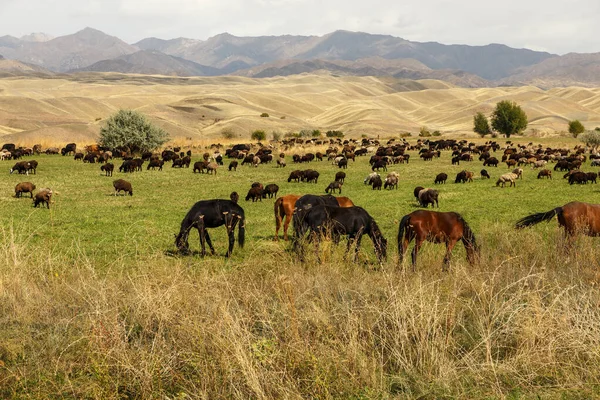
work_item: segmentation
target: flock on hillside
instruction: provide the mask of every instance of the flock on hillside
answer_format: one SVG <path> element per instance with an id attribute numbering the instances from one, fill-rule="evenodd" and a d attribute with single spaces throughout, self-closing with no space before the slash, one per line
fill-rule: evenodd
<path id="1" fill-rule="evenodd" d="M 213 144 L 192 167 L 192 151 L 183 152 L 180 148 L 169 148 L 160 153 L 146 152 L 135 158 L 126 147 L 108 149 L 97 145 L 90 145 L 80 152 L 74 142 L 63 147 L 43 149 L 39 144 L 27 149 L 9 143 L 2 146 L 0 159 L 16 162 L 9 172 L 24 175 L 37 175 L 38 162 L 30 158 L 42 153 L 69 156 L 83 163 L 98 164 L 106 176 L 113 176 L 115 159 L 121 159 L 118 173 L 129 174 L 144 170 L 161 170 L 168 162 L 172 168 L 189 168 L 194 173 L 216 174 L 228 158 L 228 173 L 235 173 L 239 165 L 256 168 L 267 163 L 279 168 L 287 168 L 286 155 L 292 153 L 292 164 L 296 166 L 303 164 L 313 168 L 295 169 L 289 173 L 288 182 L 303 182 L 318 185 L 320 174 L 315 167 L 328 161 L 339 168 L 334 180 L 327 184 L 324 195 L 288 195 L 277 197 L 279 186 L 275 183 L 265 184 L 253 182 L 244 200 L 254 202 L 273 197 L 276 223 L 275 239 L 279 240 L 279 231 L 283 224 L 283 237 L 288 240 L 288 225 L 293 222 L 292 248 L 304 261 L 306 243 L 313 243 L 318 259 L 320 241 L 327 236 L 337 244 L 342 236 L 347 237 L 348 254 L 353 244 L 356 258 L 363 235 L 370 236 L 378 260 L 381 264 L 387 256 L 387 241 L 372 216 L 364 209 L 354 205 L 350 198 L 341 196 L 350 161 L 358 163 L 361 157 L 367 159 L 372 171 L 362 182 L 375 190 L 398 190 L 399 173 L 387 171 L 395 164 L 410 164 L 410 152 L 416 152 L 425 163 L 440 158 L 443 151 L 450 152 L 452 165 L 473 165 L 476 159 L 486 168 L 501 168 L 504 164 L 509 172 L 499 174 L 496 186 L 516 186 L 526 167 L 537 170 L 537 179 L 552 179 L 552 172 L 561 172 L 570 185 L 597 182 L 598 173 L 581 171 L 581 167 L 590 159 L 590 166 L 600 166 L 600 155 L 579 145 L 572 149 L 543 147 L 539 145 L 514 145 L 509 141 L 503 146 L 494 141 L 479 145 L 463 140 L 419 140 L 415 143 L 392 139 L 384 143 L 372 139 L 352 140 L 331 139 L 327 140 L 291 139 L 267 144 L 237 144 L 227 148 L 220 144 Z M 458 213 L 429 211 L 429 205 L 439 207 L 439 194 L 437 189 L 419 186 L 414 189 L 415 199 L 423 209 L 412 212 L 401 219 L 397 237 L 398 259 L 401 263 L 410 242 L 416 241 L 412 253 L 412 266 L 416 265 L 418 252 L 424 241 L 445 244 L 444 270 L 448 267 L 453 247 L 460 241 L 465 246 L 469 263 L 477 262 L 479 247 L 475 235 L 465 220 Z M 215 253 L 208 229 L 225 225 L 229 242 L 226 256 L 231 256 L 235 241 L 234 230 L 238 225 L 238 244 L 243 247 L 245 232 L 245 212 L 238 202 L 241 195 L 232 191 L 229 200 L 205 200 L 195 203 L 183 220 L 175 244 L 180 254 L 190 254 L 188 239 L 190 229 L 198 229 L 202 256 L 206 254 L 206 244 Z M 518 221 L 515 228 L 523 228 L 556 217 L 570 239 L 578 232 L 594 236 L 600 234 L 600 205 L 573 202 L 549 211 L 530 215 Z M 32 182 L 19 182 L 15 188 L 15 198 L 29 193 L 35 208 L 41 205 L 50 208 L 53 190 L 45 187 L 34 194 L 36 187 Z M 114 193 L 133 196 L 132 184 L 123 178 L 113 181 Z M 453 181 L 457 184 L 469 184 L 477 175 L 467 168 L 458 173 Z M 435 185 L 445 185 L 449 175 L 441 172 L 431 179 Z M 487 169 L 479 171 L 480 179 L 491 179 Z"/>

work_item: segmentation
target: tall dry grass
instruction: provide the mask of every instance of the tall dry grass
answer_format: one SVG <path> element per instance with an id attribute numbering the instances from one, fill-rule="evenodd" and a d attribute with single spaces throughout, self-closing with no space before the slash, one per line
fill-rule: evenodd
<path id="1" fill-rule="evenodd" d="M 7 398 L 376 398 L 452 398 L 557 397 L 575 395 L 584 398 L 597 396 L 600 374 L 600 298 L 597 269 L 600 258 L 595 239 L 583 238 L 565 255 L 559 237 L 546 240 L 536 231 L 516 233 L 493 226 L 478 235 L 484 244 L 481 265 L 472 267 L 464 262 L 464 251 L 457 249 L 450 273 L 441 273 L 441 248 L 425 245 L 417 273 L 395 269 L 394 258 L 380 269 L 342 262 L 343 250 L 337 249 L 321 264 L 299 264 L 294 256 L 267 242 L 250 251 L 242 264 L 229 263 L 220 258 L 168 258 L 160 252 L 131 259 L 116 259 L 108 266 L 100 265 L 79 249 L 76 241 L 68 253 L 46 242 L 38 243 L 17 226 L 0 230 L 0 397 Z"/>

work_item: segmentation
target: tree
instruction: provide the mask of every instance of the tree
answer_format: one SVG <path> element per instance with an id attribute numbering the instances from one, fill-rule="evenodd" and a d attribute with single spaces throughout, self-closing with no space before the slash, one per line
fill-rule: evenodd
<path id="1" fill-rule="evenodd" d="M 588 131 L 581 133 L 578 137 L 579 140 L 583 142 L 586 146 L 593 147 L 591 148 L 596 149 L 599 145 L 600 147 L 600 130 L 594 130 L 592 131 Z"/>
<path id="2" fill-rule="evenodd" d="M 569 131 L 573 136 L 573 137 L 577 138 L 577 136 L 585 131 L 585 129 L 582 123 L 578 120 L 571 120 L 573 121 L 569 121 L 568 127 L 569 125 Z"/>
<path id="3" fill-rule="evenodd" d="M 261 141 L 263 141 L 266 139 L 266 135 L 265 131 L 261 130 L 254 130 L 256 131 L 252 132 L 251 137 L 253 140 Z"/>
<path id="4" fill-rule="evenodd" d="M 511 135 L 521 133 L 527 126 L 527 116 L 520 106 L 513 101 L 504 100 L 497 103 L 496 107 L 492 114 L 491 121 L 493 129 L 503 134 L 508 138 Z"/>
<path id="5" fill-rule="evenodd" d="M 104 147 L 112 148 L 119 147 L 128 147 L 132 153 L 138 153 L 155 150 L 169 140 L 169 136 L 167 132 L 151 123 L 143 114 L 132 110 L 119 110 L 116 114 L 112 115 L 106 122 L 105 126 L 101 128 L 99 144 Z"/>
<path id="6" fill-rule="evenodd" d="M 475 116 L 474 115 L 474 120 L 473 131 L 480 135 L 482 137 L 483 137 L 488 134 L 492 133 L 487 117 L 481 112 L 477 112 Z"/>

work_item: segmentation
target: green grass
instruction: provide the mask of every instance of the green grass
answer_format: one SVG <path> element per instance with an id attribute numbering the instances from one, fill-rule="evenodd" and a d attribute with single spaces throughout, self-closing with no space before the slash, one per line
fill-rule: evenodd
<path id="1" fill-rule="evenodd" d="M 68 157 L 39 155 L 38 175 L 6 175 L 0 183 L 0 386 L 0 398 L 535 398 L 588 398 L 597 396 L 600 371 L 599 252 L 595 238 L 580 238 L 570 252 L 565 252 L 556 221 L 518 232 L 512 228 L 516 220 L 531 213 L 545 211 L 573 200 L 596 202 L 599 185 L 571 186 L 557 173 L 553 180 L 539 180 L 529 167 L 515 188 L 496 188 L 494 179 L 507 168 L 487 168 L 493 179 L 454 185 L 454 175 L 464 168 L 479 173 L 480 161 L 451 166 L 449 154 L 425 163 L 413 151 L 411 163 L 389 167 L 400 174 L 399 190 L 375 191 L 361 182 L 370 171 L 366 156 L 349 163 L 343 194 L 371 213 L 390 242 L 388 262 L 377 269 L 370 240 L 364 239 L 359 264 L 344 262 L 344 246 L 323 253 L 323 262 L 318 265 L 312 255 L 302 265 L 284 242 L 274 242 L 273 199 L 255 203 L 240 201 L 247 218 L 246 246 L 225 260 L 226 238 L 224 228 L 210 231 L 219 256 L 169 257 L 182 218 L 197 200 L 228 197 L 234 189 L 244 198 L 253 181 L 279 184 L 280 194 L 322 193 L 339 169 L 324 161 L 278 168 L 274 164 L 228 172 L 223 166 L 216 176 L 193 174 L 191 169 L 173 169 L 101 176 L 98 164 L 83 164 Z M 432 186 L 438 172 L 447 172 L 450 180 L 440 186 L 440 210 L 460 212 L 470 224 L 482 246 L 481 264 L 471 268 L 464 260 L 464 249 L 456 247 L 450 273 L 441 273 L 443 245 L 424 245 L 416 273 L 395 268 L 398 219 L 417 208 L 412 192 L 415 186 Z M 25 180 L 55 190 L 51 209 L 33 209 L 31 200 L 13 198 L 15 184 Z M 294 169 L 314 168 L 321 173 L 318 184 L 287 183 L 287 175 Z M 113 196 L 112 181 L 121 177 L 133 183 L 134 196 Z M 199 249 L 197 233 L 190 234 L 191 249 Z M 1 162 L 7 173 L 12 161 Z"/>

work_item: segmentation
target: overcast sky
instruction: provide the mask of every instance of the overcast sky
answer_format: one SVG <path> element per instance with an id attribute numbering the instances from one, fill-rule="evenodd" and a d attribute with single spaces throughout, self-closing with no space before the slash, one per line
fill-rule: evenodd
<path id="1" fill-rule="evenodd" d="M 391 35 L 414 41 L 435 41 L 446 44 L 484 45 L 491 43 L 501 43 L 516 48 L 527 48 L 561 54 L 572 52 L 600 52 L 597 24 L 600 17 L 600 0 L 505 0 L 501 1 L 479 0 L 450 1 L 446 0 L 255 0 L 0 0 L 0 36 L 8 34 L 19 37 L 33 32 L 42 32 L 55 36 L 70 34 L 87 27 L 95 28 L 131 43 L 150 36 L 166 39 L 185 37 L 204 40 L 219 33 L 228 32 L 237 36 L 282 35 L 322 35 L 339 29 Z"/>

